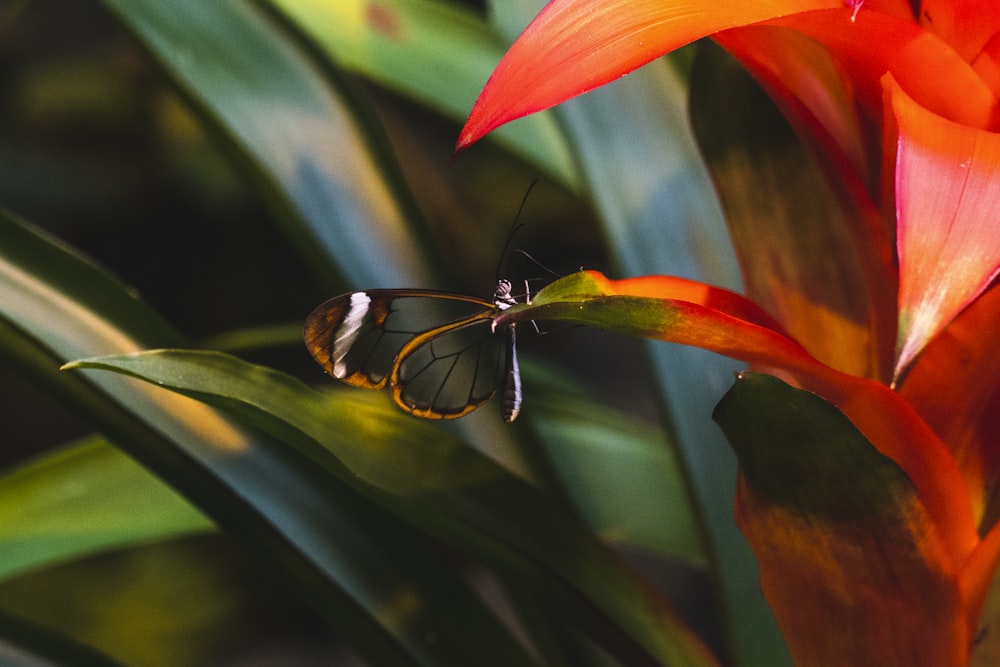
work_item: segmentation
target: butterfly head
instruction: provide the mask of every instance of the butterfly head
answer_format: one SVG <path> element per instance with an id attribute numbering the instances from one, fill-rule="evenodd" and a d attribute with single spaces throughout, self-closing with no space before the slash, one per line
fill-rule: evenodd
<path id="1" fill-rule="evenodd" d="M 493 302 L 496 307 L 501 310 L 505 310 L 511 306 L 516 305 L 517 301 L 512 294 L 512 285 L 510 281 L 506 279 L 499 279 L 493 295 Z"/>

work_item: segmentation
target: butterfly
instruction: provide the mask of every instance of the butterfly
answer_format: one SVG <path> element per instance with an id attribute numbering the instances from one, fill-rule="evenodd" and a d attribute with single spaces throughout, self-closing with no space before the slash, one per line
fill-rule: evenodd
<path id="1" fill-rule="evenodd" d="M 489 400 L 502 385 L 502 413 L 505 423 L 513 422 L 521 411 L 522 391 L 516 349 L 516 335 L 513 323 L 496 332 L 492 318 L 517 303 L 510 280 L 499 279 L 491 300 L 456 293 L 411 289 L 375 289 L 353 292 L 332 298 L 314 309 L 305 322 L 304 338 L 307 349 L 326 372 L 341 381 L 359 387 L 379 389 L 389 386 L 395 403 L 409 413 L 423 418 L 448 419 L 464 416 Z"/>

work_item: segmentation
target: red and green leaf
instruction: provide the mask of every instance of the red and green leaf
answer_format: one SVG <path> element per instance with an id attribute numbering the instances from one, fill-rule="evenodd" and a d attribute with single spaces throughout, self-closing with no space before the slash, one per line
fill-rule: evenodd
<path id="1" fill-rule="evenodd" d="M 496 318 L 497 325 L 533 319 L 551 319 L 577 322 L 612 331 L 695 346 L 738 359 L 780 374 L 838 406 L 882 454 L 894 460 L 907 474 L 919 492 L 953 562 L 962 563 L 979 540 L 964 478 L 948 448 L 907 402 L 883 384 L 839 372 L 817 361 L 798 343 L 782 333 L 758 307 L 742 296 L 724 290 L 668 276 L 654 276 L 613 281 L 594 271 L 584 271 L 562 278 L 537 294 L 532 304 L 512 307 Z"/>
<path id="2" fill-rule="evenodd" d="M 741 471 L 736 512 L 738 522 L 760 561 L 763 589 L 782 628 L 797 665 L 863 664 L 965 666 L 970 638 L 953 563 L 940 542 L 934 521 L 907 475 L 891 460 L 876 450 L 841 412 L 812 393 L 794 389 L 772 377 L 743 373 L 713 413 L 738 455 Z"/>

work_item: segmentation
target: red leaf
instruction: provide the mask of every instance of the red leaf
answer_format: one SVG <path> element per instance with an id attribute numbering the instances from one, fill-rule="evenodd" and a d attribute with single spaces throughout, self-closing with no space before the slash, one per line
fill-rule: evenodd
<path id="1" fill-rule="evenodd" d="M 975 515 L 981 534 L 992 526 L 1000 514 L 1000 498 L 990 491 L 1000 486 L 1000 449 L 996 445 L 1000 440 L 1000 357 L 997 353 L 995 337 L 982 334 L 1000 330 L 1000 290 L 990 289 L 958 316 L 955 321 L 932 341 L 914 364 L 897 390 L 922 416 L 951 450 L 965 477 Z"/>
<path id="2" fill-rule="evenodd" d="M 1000 136 L 952 122 L 927 111 L 900 89 L 891 78 L 887 78 L 886 86 L 898 130 L 896 145 L 895 188 L 897 215 L 897 246 L 900 268 L 899 315 L 900 319 L 896 376 L 900 377 L 924 347 L 988 286 L 1000 269 L 1000 225 L 996 225 L 996 206 L 1000 198 Z"/>
<path id="3" fill-rule="evenodd" d="M 661 0 L 553 0 L 541 12 L 506 53 L 480 95 L 458 140 L 456 150 L 461 150 L 500 125 L 530 113 L 542 110 L 605 84 L 670 51 L 697 39 L 719 31 L 811 9 L 838 8 L 845 17 L 849 14 L 841 0 L 706 0 L 700 2 L 665 2 Z"/>

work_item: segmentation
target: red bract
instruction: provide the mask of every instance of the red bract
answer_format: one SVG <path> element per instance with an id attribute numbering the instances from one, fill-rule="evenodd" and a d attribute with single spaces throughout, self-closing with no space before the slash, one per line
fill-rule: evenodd
<path id="1" fill-rule="evenodd" d="M 730 297 L 661 279 L 611 282 L 598 289 L 605 297 L 659 299 L 669 316 L 658 329 L 616 325 L 608 327 L 712 349 L 773 370 L 837 406 L 879 451 L 894 460 L 912 481 L 917 494 L 903 504 L 897 554 L 882 540 L 876 548 L 900 569 L 881 569 L 875 596 L 857 560 L 841 565 L 830 554 L 850 548 L 843 533 L 809 524 L 796 539 L 792 519 L 761 505 L 743 479 L 737 515 L 760 561 L 766 591 L 796 658 L 806 664 L 850 664 L 859 644 L 838 656 L 835 643 L 805 633 L 858 633 L 885 614 L 885 626 L 863 634 L 871 643 L 939 627 L 941 652 L 927 657 L 942 665 L 964 665 L 978 630 L 980 609 L 997 566 L 1000 538 L 995 526 L 1000 506 L 991 493 L 1000 479 L 999 356 L 991 334 L 1000 328 L 1000 298 L 991 287 L 1000 268 L 1000 227 L 994 219 L 1000 203 L 1000 4 L 996 0 L 553 0 L 510 49 L 483 90 L 457 143 L 461 150 L 500 124 L 600 86 L 664 53 L 699 38 L 710 35 L 741 62 L 766 89 L 815 154 L 844 208 L 864 290 L 898 289 L 895 306 L 870 319 L 868 335 L 876 348 L 896 346 L 894 363 L 884 365 L 813 359 L 822 331 L 803 314 L 782 313 L 778 324 Z M 905 594 L 889 605 L 894 576 L 901 592 L 922 576 L 933 578 L 942 601 L 958 591 L 954 608 L 908 611 L 948 616 L 939 623 L 898 623 L 889 612 L 908 609 Z M 820 617 L 822 605 L 805 615 L 795 613 L 806 582 L 825 575 L 865 621 Z M 870 651 L 893 664 L 905 664 L 900 642 L 892 640 L 893 649 Z M 698 294 L 713 294 L 727 305 L 705 302 Z M 756 265 L 746 256 L 743 268 L 751 275 Z M 807 537 L 823 547 L 802 546 Z M 861 367 L 871 377 L 852 376 Z"/>
<path id="2" fill-rule="evenodd" d="M 996 206 L 1000 201 L 1000 135 L 957 124 L 930 113 L 913 101 L 890 80 L 886 85 L 897 127 L 895 178 L 897 221 L 897 242 L 900 271 L 899 307 L 900 341 L 897 375 L 904 371 L 926 344 L 987 288 L 997 273 L 1000 244 L 1000 225 L 996 225 Z"/>

